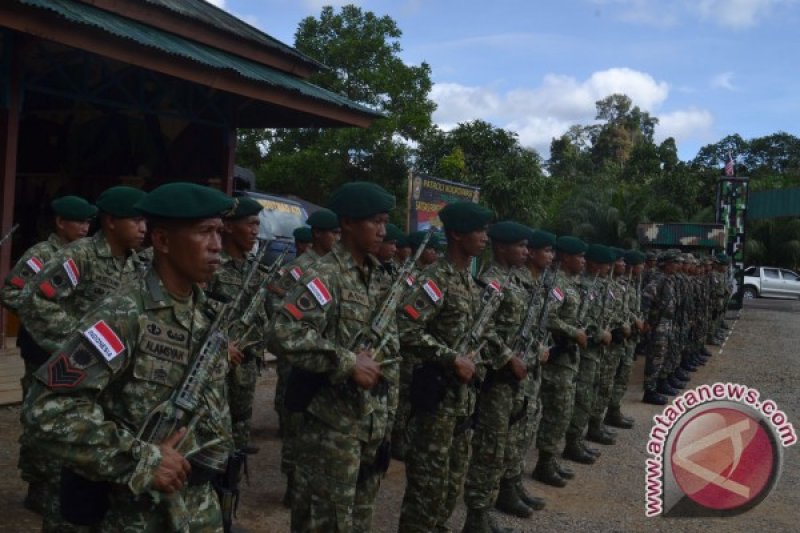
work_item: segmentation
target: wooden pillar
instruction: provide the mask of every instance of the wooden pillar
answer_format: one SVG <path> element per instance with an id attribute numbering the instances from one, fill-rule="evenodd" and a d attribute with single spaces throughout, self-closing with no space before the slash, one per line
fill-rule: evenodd
<path id="1" fill-rule="evenodd" d="M 2 65 L 5 75 L 0 77 L 5 85 L 2 89 L 5 95 L 4 101 L 0 102 L 0 203 L 2 210 L 0 217 L 0 234 L 4 235 L 13 226 L 15 196 L 15 186 L 17 163 L 17 154 L 21 100 L 21 74 L 19 49 L 14 45 L 18 44 L 11 32 L 7 32 L 2 35 L 3 43 Z M 0 250 L 0 280 L 4 279 L 10 269 L 12 239 L 8 239 Z M 0 307 L 0 349 L 5 347 L 6 310 Z"/>

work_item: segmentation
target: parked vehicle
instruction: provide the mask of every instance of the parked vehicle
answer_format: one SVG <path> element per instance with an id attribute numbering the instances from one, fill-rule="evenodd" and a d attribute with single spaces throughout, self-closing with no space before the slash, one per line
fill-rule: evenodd
<path id="1" fill-rule="evenodd" d="M 245 195 L 252 197 L 265 208 L 260 212 L 260 225 L 258 239 L 267 242 L 268 249 L 264 257 L 264 264 L 271 264 L 281 253 L 285 247 L 289 247 L 283 262 L 287 262 L 295 258 L 296 252 L 293 236 L 294 229 L 304 225 L 308 217 L 306 210 L 299 202 L 289 199 L 267 194 L 249 191 L 235 193 L 236 196 Z"/>
<path id="2" fill-rule="evenodd" d="M 748 299 L 760 297 L 785 298 L 800 298 L 800 276 L 796 273 L 790 270 L 776 267 L 768 267 L 752 266 L 744 269 L 743 292 L 743 298 Z"/>

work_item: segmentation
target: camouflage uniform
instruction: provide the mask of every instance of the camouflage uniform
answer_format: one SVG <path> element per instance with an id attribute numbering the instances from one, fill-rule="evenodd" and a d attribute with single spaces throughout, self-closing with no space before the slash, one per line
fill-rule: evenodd
<path id="1" fill-rule="evenodd" d="M 250 435 L 250 424 L 258 370 L 258 360 L 262 358 L 265 345 L 265 330 L 263 326 L 267 321 L 265 302 L 255 310 L 256 314 L 253 323 L 262 327 L 245 328 L 239 323 L 234 323 L 234 329 L 228 332 L 230 339 L 245 356 L 241 364 L 231 368 L 228 378 L 231 417 L 233 426 L 233 437 L 236 448 L 240 449 L 248 446 Z M 248 288 L 244 288 L 244 279 L 250 268 L 260 268 L 250 260 L 236 260 L 224 251 L 220 253 L 221 264 L 208 288 L 210 294 L 223 296 L 233 302 L 244 291 L 239 308 L 232 311 L 230 316 L 239 317 L 245 312 L 263 280 L 263 276 L 259 271 L 255 271 Z"/>
<path id="2" fill-rule="evenodd" d="M 27 284 L 43 269 L 45 264 L 66 245 L 56 234 L 51 234 L 46 241 L 41 242 L 28 249 L 20 258 L 6 278 L 4 286 L 0 290 L 0 301 L 9 310 L 19 314 L 19 308 L 23 303 L 23 292 Z M 25 367 L 24 374 L 21 380 L 22 393 L 24 398 L 33 381 L 33 374 L 46 360 L 49 353 L 45 354 L 42 350 L 33 345 L 29 334 L 24 326 L 20 326 L 17 338 L 17 345 L 20 349 L 20 354 L 23 359 Z M 49 473 L 45 465 L 46 461 L 39 457 L 27 446 L 21 446 L 18 465 L 23 480 L 29 483 L 43 483 L 47 480 Z"/>
<path id="3" fill-rule="evenodd" d="M 522 385 L 512 373 L 507 364 L 512 357 L 511 346 L 527 311 L 529 295 L 520 278 L 523 270 L 515 268 L 509 278 L 509 269 L 491 261 L 479 276 L 480 282 L 485 285 L 492 283 L 501 284 L 508 276 L 508 281 L 503 288 L 503 298 L 494 316 L 494 329 L 498 343 L 489 344 L 484 353 L 484 357 L 490 364 L 478 398 L 476 425 L 472 440 L 473 453 L 465 481 L 464 500 L 469 509 L 490 509 L 497 498 L 501 479 L 505 471 L 506 458 L 512 454 L 510 448 L 515 444 L 511 439 L 511 421 L 516 398 Z"/>
<path id="4" fill-rule="evenodd" d="M 329 254 L 315 263 L 301 278 L 297 286 L 288 293 L 270 326 L 270 347 L 291 363 L 290 388 L 302 381 L 315 380 L 320 386 L 309 395 L 310 401 L 305 408 L 303 428 L 294 438 L 296 457 L 292 506 L 292 531 L 346 532 L 370 530 L 375 498 L 383 472 L 378 465 L 379 460 L 389 459 L 379 454 L 388 438 L 396 403 L 397 373 L 389 366 L 383 366 L 383 380 L 371 391 L 361 390 L 349 379 L 357 358 L 351 347 L 354 337 L 369 325 L 375 309 L 381 304 L 387 285 L 385 274 L 372 256 L 362 268 L 356 265 L 347 249 L 337 243 Z M 379 357 L 392 358 L 398 349 L 396 334 L 393 321 L 388 333 L 390 341 Z M 287 408 L 301 409 L 289 397 L 297 390 L 287 389 Z"/>
<path id="5" fill-rule="evenodd" d="M 670 349 L 673 330 L 673 319 L 675 315 L 677 304 L 677 297 L 674 284 L 674 276 L 666 274 L 659 270 L 652 277 L 648 285 L 643 289 L 642 298 L 642 311 L 651 328 L 646 354 L 644 387 L 646 391 L 656 391 L 659 378 L 664 377 L 664 365 Z"/>
<path id="6" fill-rule="evenodd" d="M 152 488 L 153 477 L 161 458 L 158 444 L 142 441 L 135 436 L 153 409 L 168 399 L 183 380 L 188 367 L 206 335 L 209 324 L 206 298 L 198 287 L 187 300 L 178 300 L 167 293 L 155 271 L 150 270 L 144 279 L 127 285 L 98 303 L 66 337 L 67 341 L 36 374 L 37 382 L 26 400 L 25 415 L 30 437 L 42 454 L 59 458 L 71 471 L 102 484 L 100 490 L 108 495 L 109 507 L 97 529 L 103 532 L 134 531 L 221 531 L 221 517 L 217 498 L 209 482 L 210 478 L 224 463 L 232 446 L 225 383 L 228 366 L 226 353 L 219 353 L 210 372 L 210 386 L 205 387 L 200 403 L 208 410 L 182 444 L 182 451 L 204 448 L 191 457 L 193 466 L 187 487 L 169 497 L 155 497 Z M 214 439 L 222 439 L 217 444 L 208 444 Z"/>
<path id="7" fill-rule="evenodd" d="M 24 302 L 19 309 L 21 322 L 29 334 L 35 347 L 49 355 L 54 353 L 68 336 L 75 330 L 81 318 L 106 296 L 116 292 L 141 276 L 149 261 L 134 252 L 121 262 L 113 256 L 101 229 L 95 235 L 77 240 L 55 254 L 36 276 L 28 282 L 22 296 Z M 57 495 L 58 494 L 60 466 L 54 458 L 42 467 L 48 471 L 48 484 L 45 490 L 46 498 L 45 523 L 52 524 L 53 530 L 70 527 L 61 521 Z"/>
<path id="8" fill-rule="evenodd" d="M 421 368 L 441 370 L 444 392 L 437 409 L 423 411 L 413 405 L 408 427 L 409 447 L 406 454 L 406 470 L 407 484 L 402 505 L 399 529 L 401 533 L 416 532 L 427 533 L 444 528 L 451 515 L 464 482 L 471 454 L 472 418 L 476 404 L 476 387 L 463 384 L 455 378 L 452 364 L 459 355 L 454 348 L 471 326 L 478 309 L 479 295 L 475 282 L 467 270 L 459 271 L 446 258 L 440 260 L 422 270 L 415 288 L 405 300 L 398 315 L 401 345 L 404 356 Z M 412 380 L 412 389 L 417 385 Z"/>
<path id="9" fill-rule="evenodd" d="M 610 411 L 619 412 L 621 407 L 621 403 L 627 389 L 632 369 L 635 352 L 638 338 L 635 330 L 634 334 L 624 342 L 625 352 L 620 361 L 615 373 L 608 407 Z M 642 320 L 641 307 L 641 287 L 637 278 L 632 278 L 626 290 L 627 306 L 629 319 L 629 323 L 633 324 L 637 319 Z"/>

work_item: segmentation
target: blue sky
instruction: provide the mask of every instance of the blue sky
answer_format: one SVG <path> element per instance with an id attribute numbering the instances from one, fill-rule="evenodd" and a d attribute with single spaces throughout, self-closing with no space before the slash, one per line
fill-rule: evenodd
<path id="1" fill-rule="evenodd" d="M 571 124 L 591 124 L 595 113 L 594 101 L 617 91 L 629 95 L 636 104 L 661 120 L 655 132 L 658 141 L 675 136 L 682 160 L 694 158 L 699 148 L 736 132 L 748 139 L 781 131 L 797 135 L 800 116 L 800 38 L 800 0 L 495 0 L 489 3 L 472 0 L 354 0 L 349 2 L 309 0 L 211 0 L 232 13 L 290 45 L 300 19 L 319 14 L 321 6 L 352 3 L 377 14 L 391 16 L 402 30 L 402 58 L 409 64 L 430 63 L 434 85 L 431 96 L 438 105 L 433 121 L 448 130 L 458 123 L 479 118 L 517 133 L 522 143 L 547 157 L 551 138 L 563 134 Z"/>

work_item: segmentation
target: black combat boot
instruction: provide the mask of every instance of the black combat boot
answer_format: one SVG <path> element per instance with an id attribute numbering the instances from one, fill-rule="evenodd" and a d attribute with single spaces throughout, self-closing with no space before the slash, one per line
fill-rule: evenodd
<path id="1" fill-rule="evenodd" d="M 584 442 L 586 441 L 581 441 L 580 444 L 583 450 L 598 459 L 601 455 L 601 451 L 600 450 L 596 448 L 590 447 Z"/>
<path id="2" fill-rule="evenodd" d="M 527 518 L 531 516 L 533 511 L 520 497 L 514 485 L 513 479 L 501 479 L 498 495 L 495 504 L 495 508 L 504 513 L 523 518 Z"/>
<path id="3" fill-rule="evenodd" d="M 679 379 L 673 374 L 667 378 L 667 383 L 674 389 L 678 390 L 682 390 L 686 388 L 686 382 Z"/>
<path id="4" fill-rule="evenodd" d="M 520 499 L 529 507 L 535 511 L 544 509 L 546 505 L 546 501 L 542 498 L 534 496 L 527 492 L 522 481 L 521 475 L 514 478 L 513 479 L 514 486 Z"/>
<path id="5" fill-rule="evenodd" d="M 563 479 L 567 480 L 574 479 L 575 475 L 574 471 L 570 468 L 560 463 L 556 457 L 554 460 L 555 461 L 556 469 L 559 474 Z"/>
<path id="6" fill-rule="evenodd" d="M 533 479 L 552 486 L 558 487 L 562 487 L 566 486 L 567 482 L 561 475 L 558 470 L 558 466 L 554 456 L 547 452 L 540 451 L 537 464 L 532 474 Z"/>
<path id="7" fill-rule="evenodd" d="M 294 491 L 293 474 L 291 471 L 287 476 L 287 483 L 284 495 L 282 501 L 282 505 L 287 508 L 291 509 L 293 501 L 294 495 Z"/>
<path id="8" fill-rule="evenodd" d="M 685 359 L 680 363 L 680 368 L 681 368 L 689 372 L 695 372 L 698 370 L 696 366 L 692 364 L 689 360 Z"/>
<path id="9" fill-rule="evenodd" d="M 687 371 L 680 367 L 677 367 L 673 373 L 676 377 L 683 381 L 688 383 L 689 380 L 690 382 L 690 375 Z"/>
<path id="10" fill-rule="evenodd" d="M 22 505 L 27 509 L 39 515 L 43 516 L 45 511 L 46 490 L 46 486 L 44 482 L 32 482 L 28 484 L 27 494 Z"/>
<path id="11" fill-rule="evenodd" d="M 629 429 L 633 427 L 634 423 L 634 419 L 630 417 L 623 415 L 619 407 L 610 406 L 605 416 L 604 423 L 610 426 L 623 429 Z"/>
<path id="12" fill-rule="evenodd" d="M 645 390 L 642 402 L 654 405 L 666 405 L 668 402 L 668 398 L 654 390 Z"/>
<path id="13" fill-rule="evenodd" d="M 605 445 L 611 445 L 615 444 L 615 440 L 614 436 L 607 432 L 601 424 L 590 424 L 586 436 L 586 440 Z"/>
<path id="14" fill-rule="evenodd" d="M 466 518 L 462 533 L 492 533 L 489 523 L 489 514 L 487 509 L 468 509 Z"/>
<path id="15" fill-rule="evenodd" d="M 676 396 L 678 393 L 678 391 L 671 387 L 668 382 L 666 378 L 661 378 L 663 379 L 659 379 L 657 390 L 660 393 L 669 396 Z"/>
<path id="16" fill-rule="evenodd" d="M 584 450 L 579 441 L 570 439 L 567 442 L 562 455 L 566 459 L 579 463 L 589 465 L 593 464 L 597 461 L 595 457 Z"/>

